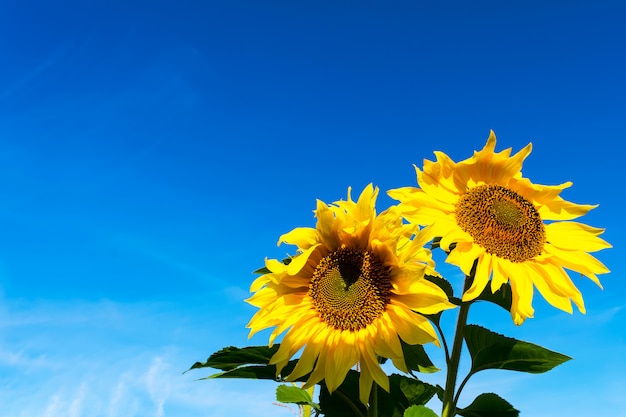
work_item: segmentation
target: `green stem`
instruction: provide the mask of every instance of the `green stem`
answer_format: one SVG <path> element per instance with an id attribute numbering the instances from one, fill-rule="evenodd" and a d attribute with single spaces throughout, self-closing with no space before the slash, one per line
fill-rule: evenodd
<path id="1" fill-rule="evenodd" d="M 455 391 L 459 365 L 463 344 L 463 331 L 466 325 L 471 302 L 461 303 L 458 315 L 452 348 L 449 361 L 447 365 L 447 369 L 446 382 L 443 397 L 443 401 L 442 417 L 454 417 L 456 414 L 456 406 Z M 473 281 L 476 267 L 475 261 L 469 276 L 467 275 L 464 283 L 463 294 L 469 289 Z"/>
<path id="2" fill-rule="evenodd" d="M 333 392 L 333 395 L 336 395 L 342 398 L 344 401 L 354 413 L 355 415 L 365 417 L 365 416 L 356 406 L 348 396 L 343 393 L 340 389 L 338 389 Z"/>
<path id="3" fill-rule="evenodd" d="M 434 323 L 436 328 L 438 332 L 443 345 L 445 355 L 446 363 L 447 364 L 449 363 L 450 359 L 450 355 L 448 345 L 443 331 L 440 325 L 439 321 L 438 321 Z"/>
<path id="4" fill-rule="evenodd" d="M 368 417 L 378 417 L 378 385 L 374 382 L 372 389 L 370 393 L 369 407 L 368 410 Z"/>
<path id="5" fill-rule="evenodd" d="M 463 380 L 460 384 L 454 399 L 454 403 L 457 404 L 460 396 L 461 392 L 465 385 L 473 374 L 473 373 L 470 372 Z"/>

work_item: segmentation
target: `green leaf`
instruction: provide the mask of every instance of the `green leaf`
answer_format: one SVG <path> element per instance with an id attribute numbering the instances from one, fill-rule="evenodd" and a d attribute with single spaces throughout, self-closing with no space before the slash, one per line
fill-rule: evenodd
<path id="1" fill-rule="evenodd" d="M 511 287 L 509 283 L 505 283 L 494 293 L 492 293 L 490 285 L 488 285 L 484 288 L 482 292 L 477 298 L 477 300 L 481 300 L 491 302 L 501 307 L 507 311 L 511 311 L 512 299 L 512 291 Z"/>
<path id="2" fill-rule="evenodd" d="M 504 369 L 532 373 L 541 373 L 546 372 L 571 359 L 567 356 L 528 342 L 521 341 L 501 335 L 476 325 L 467 325 L 464 330 L 464 336 L 472 359 L 471 374 L 486 369 Z"/>
<path id="3" fill-rule="evenodd" d="M 313 402 L 311 396 L 307 390 L 296 386 L 290 385 L 279 385 L 276 390 L 276 397 L 277 401 L 284 403 L 292 403 L 302 405 L 308 405 L 316 409 L 319 409 L 319 405 Z"/>
<path id="4" fill-rule="evenodd" d="M 285 403 L 306 404 L 311 403 L 312 399 L 307 391 L 299 387 L 291 385 L 279 385 L 276 390 L 276 397 L 277 401 Z"/>
<path id="5" fill-rule="evenodd" d="M 409 378 L 403 375 L 395 374 L 390 375 L 390 391 L 394 392 L 397 387 L 406 399 L 407 406 L 412 405 L 425 405 L 435 394 L 438 389 L 434 386 L 414 378 Z"/>
<path id="6" fill-rule="evenodd" d="M 436 394 L 439 400 L 443 403 L 444 389 L 441 385 L 438 384 L 435 386 L 436 390 Z"/>
<path id="7" fill-rule="evenodd" d="M 391 417 L 402 417 L 406 409 L 413 405 L 425 405 L 434 395 L 437 388 L 418 379 L 398 374 L 393 374 L 389 376 L 390 386 L 390 392 L 388 393 L 381 388 L 378 389 L 378 408 L 380 416 Z"/>
<path id="8" fill-rule="evenodd" d="M 480 395 L 467 407 L 463 409 L 457 410 L 457 415 L 458 414 L 464 417 L 519 417 L 519 412 L 510 403 L 493 393 L 486 393 Z"/>
<path id="9" fill-rule="evenodd" d="M 201 380 L 208 379 L 225 378 L 256 379 L 272 380 L 277 381 L 275 365 L 249 365 L 247 366 L 243 366 L 223 372 L 217 373 L 204 378 L 200 378 Z"/>
<path id="10" fill-rule="evenodd" d="M 270 348 L 266 346 L 258 346 L 239 348 L 233 346 L 224 348 L 211 355 L 206 362 L 196 362 L 189 370 L 208 367 L 219 369 L 223 371 L 200 379 L 229 378 L 258 379 L 281 381 L 276 375 L 276 366 L 268 364 L 270 359 L 278 349 L 280 345 L 275 345 Z M 281 372 L 283 376 L 291 373 L 297 363 L 297 359 L 288 362 Z M 306 381 L 308 374 L 295 380 L 296 381 Z"/>
<path id="11" fill-rule="evenodd" d="M 434 411 L 429 408 L 422 405 L 414 405 L 405 410 L 403 417 L 438 417 Z"/>
<path id="12" fill-rule="evenodd" d="M 208 367 L 219 369 L 225 371 L 231 370 L 243 365 L 256 364 L 268 364 L 271 357 L 275 354 L 280 345 L 275 345 L 270 348 L 266 346 L 259 346 L 239 348 L 232 346 L 224 348 L 214 353 L 208 358 L 206 362 L 196 362 L 190 369 L 194 369 Z"/>
<path id="13" fill-rule="evenodd" d="M 423 346 L 418 344 L 416 345 L 410 345 L 401 340 L 400 339 L 406 365 L 407 365 L 409 372 L 414 371 L 425 373 L 433 373 L 441 370 L 434 365 L 428 356 Z"/>

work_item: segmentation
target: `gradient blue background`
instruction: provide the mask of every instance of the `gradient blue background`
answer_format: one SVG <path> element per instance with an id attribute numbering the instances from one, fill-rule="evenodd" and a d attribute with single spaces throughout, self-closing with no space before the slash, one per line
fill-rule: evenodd
<path id="1" fill-rule="evenodd" d="M 492 305 L 473 309 L 469 320 L 561 352 L 576 358 L 546 374 L 531 375 L 489 370 L 472 379 L 460 401 L 463 406 L 483 391 L 494 391 L 522 410 L 522 416 L 626 415 L 626 340 L 625 321 L 623 155 L 626 108 L 626 6 L 620 1 L 437 2 L 433 1 L 352 2 L 252 1 L 94 1 L 6 1 L 0 14 L 0 415 L 25 417 L 132 416 L 291 416 L 290 411 L 272 404 L 275 384 L 265 381 L 195 381 L 211 372 L 182 372 L 225 345 L 266 344 L 267 332 L 248 340 L 245 326 L 255 309 L 244 303 L 254 271 L 266 257 L 282 257 L 294 248 L 276 246 L 278 236 L 297 226 L 314 226 L 315 199 L 331 202 L 345 197 L 348 185 L 358 193 L 370 181 L 381 188 L 380 210 L 391 203 L 384 190 L 416 183 L 413 166 L 440 149 L 459 161 L 483 146 L 491 128 L 498 135 L 498 150 L 512 147 L 516 152 L 532 140 L 534 149 L 524 166 L 524 174 L 540 184 L 575 183 L 561 196 L 576 203 L 601 204 L 582 221 L 608 230 L 603 236 L 615 246 L 596 255 L 613 271 L 602 278 L 603 291 L 585 278 L 572 276 L 584 295 L 588 313 L 570 315 L 548 306 L 538 295 L 535 300 L 536 317 L 515 328 L 506 312 Z M 441 269 L 459 290 L 458 272 L 444 265 Z M 424 377 L 427 382 L 443 384 L 443 373 Z M 434 360 L 443 366 L 440 350 L 429 348 Z M 443 325 L 452 329 L 455 314 L 447 315 Z"/>

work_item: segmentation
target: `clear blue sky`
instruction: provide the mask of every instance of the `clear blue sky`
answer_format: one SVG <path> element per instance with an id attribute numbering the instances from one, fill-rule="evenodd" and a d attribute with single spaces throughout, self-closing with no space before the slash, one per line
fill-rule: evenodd
<path id="1" fill-rule="evenodd" d="M 290 416 L 290 411 L 273 406 L 273 382 L 195 381 L 210 372 L 181 372 L 223 346 L 267 343 L 265 332 L 248 341 L 245 326 L 255 309 L 243 303 L 255 270 L 266 257 L 281 257 L 293 248 L 276 246 L 277 237 L 297 226 L 314 226 L 315 198 L 329 202 L 345 197 L 348 185 L 358 190 L 371 181 L 383 190 L 415 184 L 413 166 L 440 149 L 458 161 L 483 146 L 491 128 L 498 137 L 498 149 L 520 149 L 532 140 L 535 149 L 524 166 L 524 175 L 542 184 L 575 183 L 562 196 L 580 204 L 600 204 L 583 222 L 607 229 L 604 237 L 615 246 L 597 255 L 613 272 L 602 277 L 603 291 L 584 278 L 573 277 L 585 298 L 588 315 L 562 313 L 536 297 L 536 317 L 516 329 L 505 312 L 489 305 L 473 310 L 470 319 L 500 332 L 546 346 L 576 358 L 544 375 L 491 371 L 479 376 L 469 385 L 463 403 L 482 391 L 495 391 L 520 409 L 523 416 L 626 415 L 626 356 L 624 256 L 623 142 L 626 137 L 626 6 L 620 1 L 437 2 L 433 1 L 103 1 L 5 1 L 0 14 L 0 388 L 0 415 L 27 417 L 232 416 Z M 383 196 L 378 207 L 385 208 L 391 200 Z M 459 288 L 452 269 L 448 278 Z M 427 382 L 442 383 L 437 374 Z"/>

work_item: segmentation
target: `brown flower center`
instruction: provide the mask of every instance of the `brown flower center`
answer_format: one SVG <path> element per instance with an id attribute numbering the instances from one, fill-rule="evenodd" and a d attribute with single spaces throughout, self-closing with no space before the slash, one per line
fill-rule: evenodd
<path id="1" fill-rule="evenodd" d="M 356 330 L 364 328 L 375 320 L 384 310 L 390 299 L 390 292 L 392 288 L 389 269 L 383 265 L 377 256 L 366 250 L 343 248 L 331 253 L 323 258 L 317 266 L 312 277 L 309 292 L 315 307 L 323 321 L 337 329 L 344 330 Z"/>
<path id="2" fill-rule="evenodd" d="M 541 254 L 546 241 L 544 225 L 534 205 L 528 200 L 510 189 L 497 185 L 482 185 L 471 189 L 464 194 L 456 204 L 456 216 L 457 224 L 466 232 L 471 235 L 475 242 L 484 248 L 489 253 L 514 262 L 523 262 Z"/>

